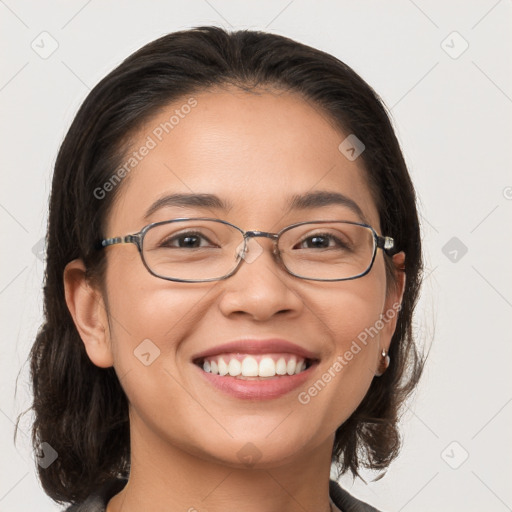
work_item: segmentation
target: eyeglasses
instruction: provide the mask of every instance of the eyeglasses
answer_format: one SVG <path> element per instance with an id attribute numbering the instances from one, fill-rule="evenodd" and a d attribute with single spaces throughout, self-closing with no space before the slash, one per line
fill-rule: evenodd
<path id="1" fill-rule="evenodd" d="M 379 236 L 370 225 L 355 222 L 323 220 L 297 223 L 284 228 L 277 233 L 258 231 L 245 231 L 227 221 L 208 218 L 178 218 L 171 220 L 149 224 L 138 233 L 101 240 L 99 248 L 125 243 L 133 243 L 137 246 L 144 265 L 151 274 L 159 278 L 180 282 L 205 282 L 226 279 L 235 273 L 244 261 L 251 263 L 263 252 L 263 248 L 255 241 L 254 237 L 265 237 L 274 240 L 273 254 L 277 261 L 289 274 L 303 279 L 319 281 L 339 281 L 355 279 L 364 276 L 372 269 L 378 247 L 390 255 L 394 254 L 394 242 L 392 238 Z"/>

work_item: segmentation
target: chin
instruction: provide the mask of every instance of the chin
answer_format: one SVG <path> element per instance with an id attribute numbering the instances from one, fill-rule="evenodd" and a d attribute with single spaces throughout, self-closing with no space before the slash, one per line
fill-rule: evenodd
<path id="1" fill-rule="evenodd" d="M 270 429 L 263 429 L 251 436 L 246 433 L 238 435 L 231 430 L 233 437 L 220 444 L 217 438 L 214 442 L 215 451 L 208 450 L 207 446 L 202 445 L 208 454 L 203 453 L 203 458 L 231 467 L 241 469 L 269 469 L 282 466 L 293 461 L 308 451 L 307 446 L 311 449 L 322 442 L 307 442 L 302 435 L 294 436 L 289 429 L 282 428 L 282 432 L 278 433 L 276 427 L 277 422 L 273 425 L 274 432 Z"/>

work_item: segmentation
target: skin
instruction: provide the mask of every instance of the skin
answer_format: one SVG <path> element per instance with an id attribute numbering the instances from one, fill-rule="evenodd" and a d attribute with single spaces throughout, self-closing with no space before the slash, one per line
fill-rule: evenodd
<path id="1" fill-rule="evenodd" d="M 191 510 L 265 512 L 308 510 L 329 511 L 328 484 L 335 431 L 353 412 L 364 397 L 378 369 L 382 349 L 388 349 L 396 321 L 392 319 L 306 406 L 297 401 L 297 394 L 313 384 L 351 344 L 364 329 L 371 326 L 402 297 L 405 273 L 397 272 L 397 286 L 387 284 L 383 252 L 379 249 L 370 274 L 352 281 L 326 283 L 297 279 L 278 267 L 271 254 L 272 241 L 258 237 L 264 253 L 226 280 L 207 283 L 178 283 L 155 278 L 144 267 L 135 244 L 107 248 L 106 295 L 85 279 L 83 262 L 76 260 L 67 265 L 64 276 L 67 303 L 91 361 L 99 367 L 114 367 L 129 400 L 132 468 L 128 485 L 109 501 L 107 512 L 133 512 L 150 507 L 154 512 Z M 360 221 L 356 214 L 344 206 L 334 205 L 309 211 L 291 211 L 284 206 L 288 196 L 318 190 L 336 190 L 358 203 L 367 222 L 381 234 L 378 213 L 367 182 L 361 157 L 351 162 L 337 148 L 345 136 L 318 110 L 295 94 L 265 90 L 252 94 L 231 87 L 196 94 L 197 106 L 154 148 L 124 180 L 107 223 L 106 238 L 134 233 L 149 223 L 184 216 L 205 216 L 224 219 L 246 230 L 277 231 L 295 222 L 333 218 Z M 222 394 L 199 377 L 191 356 L 207 348 L 245 336 L 286 338 L 320 355 L 320 363 L 306 386 L 273 400 L 245 401 Z M 213 193 L 234 204 L 228 212 L 185 207 L 166 207 L 144 220 L 144 213 L 157 198 L 173 192 Z M 169 105 L 142 128 L 134 139 L 133 148 L 139 148 L 154 129 L 187 100 Z M 160 349 L 160 356 L 148 367 L 133 356 L 135 348 L 148 338 Z M 249 467 L 239 460 L 237 452 L 249 442 L 256 446 L 262 458 Z M 403 252 L 392 257 L 396 268 L 404 264 Z"/>

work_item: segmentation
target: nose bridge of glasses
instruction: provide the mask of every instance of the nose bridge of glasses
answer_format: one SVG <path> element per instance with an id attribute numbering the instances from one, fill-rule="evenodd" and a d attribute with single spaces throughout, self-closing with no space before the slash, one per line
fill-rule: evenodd
<path id="1" fill-rule="evenodd" d="M 244 235 L 244 237 L 247 243 L 252 238 L 266 238 L 271 240 L 273 244 L 273 248 L 272 248 L 275 252 L 276 247 L 276 243 L 278 239 L 278 234 L 267 232 L 255 230 L 250 230 L 252 231 L 246 231 Z"/>
<path id="2" fill-rule="evenodd" d="M 257 242 L 256 238 L 266 238 L 272 240 L 272 245 L 271 249 L 273 254 L 275 254 L 277 250 L 276 242 L 278 238 L 277 234 L 273 233 L 255 230 L 252 230 L 244 232 L 244 242 L 246 249 L 246 253 L 244 259 L 249 262 L 251 262 L 255 259 L 262 253 L 264 248 L 262 243 Z"/>
<path id="3" fill-rule="evenodd" d="M 278 234 L 261 231 L 252 230 L 250 231 L 246 231 L 244 236 L 246 237 L 244 238 L 259 237 L 264 237 L 269 238 L 273 240 L 277 240 Z"/>

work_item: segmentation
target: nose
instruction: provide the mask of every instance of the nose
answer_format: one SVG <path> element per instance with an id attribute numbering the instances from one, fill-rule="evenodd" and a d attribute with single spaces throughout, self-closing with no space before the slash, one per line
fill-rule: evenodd
<path id="1" fill-rule="evenodd" d="M 220 308 L 224 316 L 247 315 L 258 321 L 270 320 L 276 314 L 287 314 L 290 319 L 301 314 L 303 303 L 298 292 L 295 288 L 297 278 L 288 274 L 274 255 L 274 243 L 272 239 L 260 237 L 251 237 L 247 239 L 246 250 L 243 261 L 235 274 L 223 282 L 224 292 L 221 297 Z"/>

